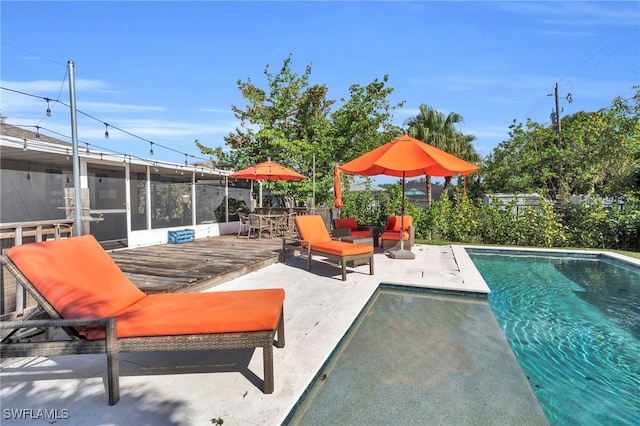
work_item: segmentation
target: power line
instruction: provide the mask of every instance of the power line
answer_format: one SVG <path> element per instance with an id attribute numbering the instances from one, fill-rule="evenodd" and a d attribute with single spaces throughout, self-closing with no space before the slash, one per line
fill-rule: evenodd
<path id="1" fill-rule="evenodd" d="M 27 50 L 11 44 L 4 41 L 1 41 L 2 44 L 29 54 L 40 58 L 46 60 L 55 64 L 60 65 L 66 68 L 66 63 L 62 63 L 52 59 L 33 52 Z"/>

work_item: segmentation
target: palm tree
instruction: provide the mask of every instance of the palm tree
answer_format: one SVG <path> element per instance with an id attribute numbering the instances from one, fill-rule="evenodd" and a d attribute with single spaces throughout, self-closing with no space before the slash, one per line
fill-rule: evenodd
<path id="1" fill-rule="evenodd" d="M 419 113 L 416 117 L 407 119 L 404 124 L 408 126 L 408 134 L 413 137 L 445 151 L 450 152 L 457 141 L 459 133 L 455 130 L 454 125 L 463 121 L 463 117 L 459 114 L 452 112 L 446 116 L 441 112 L 432 107 L 422 104 Z M 426 191 L 428 204 L 432 204 L 432 199 L 431 176 L 426 175 Z M 445 195 L 447 187 L 445 184 L 445 191 Z"/>
<path id="2" fill-rule="evenodd" d="M 476 140 L 476 136 L 471 134 L 466 135 L 460 132 L 456 132 L 454 140 L 448 149 L 445 149 L 445 151 L 470 163 L 475 164 L 479 164 L 482 160 L 474 147 L 472 142 Z M 453 176 L 445 177 L 444 193 L 447 193 Z"/>

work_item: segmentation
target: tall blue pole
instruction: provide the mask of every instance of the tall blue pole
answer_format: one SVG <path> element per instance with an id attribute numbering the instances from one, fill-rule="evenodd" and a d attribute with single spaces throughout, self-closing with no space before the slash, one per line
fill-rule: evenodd
<path id="1" fill-rule="evenodd" d="M 80 164 L 78 144 L 77 127 L 76 101 L 75 88 L 74 63 L 70 59 L 68 62 L 69 83 L 70 103 L 71 125 L 71 132 L 73 152 L 73 170 L 74 192 L 75 214 L 75 225 L 76 235 L 82 235 L 82 200 L 81 193 L 80 170 Z"/>

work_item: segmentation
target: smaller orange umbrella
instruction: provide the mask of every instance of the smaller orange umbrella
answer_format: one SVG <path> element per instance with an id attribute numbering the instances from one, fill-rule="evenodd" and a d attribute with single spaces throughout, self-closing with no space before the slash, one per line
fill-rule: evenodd
<path id="1" fill-rule="evenodd" d="M 334 172 L 334 207 L 339 208 L 343 207 L 342 196 L 342 190 L 340 178 L 340 168 L 336 164 Z"/>
<path id="2" fill-rule="evenodd" d="M 274 181 L 279 180 L 302 180 L 307 177 L 283 166 L 268 159 L 269 160 L 231 174 L 231 177 L 237 179 L 262 180 Z"/>
<path id="3" fill-rule="evenodd" d="M 268 160 L 250 167 L 231 174 L 231 178 L 239 179 L 277 181 L 303 180 L 307 177 L 303 175 L 274 162 L 272 162 L 270 158 Z M 271 207 L 271 198 L 269 198 L 269 210 Z"/>

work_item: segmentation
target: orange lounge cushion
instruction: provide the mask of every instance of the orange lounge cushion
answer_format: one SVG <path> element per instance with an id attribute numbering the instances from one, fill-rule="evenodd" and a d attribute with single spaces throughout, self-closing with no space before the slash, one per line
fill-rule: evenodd
<path id="1" fill-rule="evenodd" d="M 346 243 L 348 242 L 334 241 L 333 240 L 328 242 L 311 242 L 311 249 L 318 252 L 341 256 L 357 255 L 360 254 L 373 253 L 373 247 L 369 245 Z"/>
<path id="2" fill-rule="evenodd" d="M 285 295 L 284 289 L 275 289 L 247 290 L 201 293 L 176 293 L 152 294 L 117 315 L 117 337 L 161 336 L 176 335 L 224 333 L 275 330 L 281 313 Z M 103 339 L 105 335 L 102 328 L 87 328 L 81 331 L 90 340 Z"/>
<path id="3" fill-rule="evenodd" d="M 402 223 L 402 216 L 389 216 L 387 219 L 387 231 L 400 231 L 402 226 L 404 226 L 404 231 L 407 231 L 412 224 L 412 216 L 406 215 L 404 217 L 404 223 Z"/>
<path id="4" fill-rule="evenodd" d="M 299 234 L 302 240 L 309 241 L 313 243 L 320 242 L 330 242 L 332 239 L 321 216 L 317 215 L 298 215 L 295 219 L 296 226 Z"/>
<path id="5" fill-rule="evenodd" d="M 357 231 L 358 228 L 356 219 L 355 217 L 352 217 L 348 218 L 340 218 L 334 219 L 334 227 L 337 228 L 347 228 L 352 230 L 352 231 Z"/>
<path id="6" fill-rule="evenodd" d="M 87 235 L 60 240 L 56 240 L 15 246 L 8 250 L 7 255 L 24 275 L 50 303 L 64 319 L 111 317 L 148 296 L 133 284 L 98 243 L 92 235 Z"/>
<path id="7" fill-rule="evenodd" d="M 383 240 L 400 240 L 400 232 L 398 231 L 386 231 L 381 234 L 380 238 Z M 409 240 L 409 233 L 405 231 L 403 239 L 405 240 Z"/>

